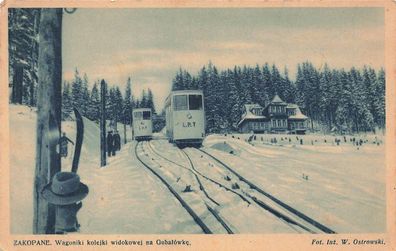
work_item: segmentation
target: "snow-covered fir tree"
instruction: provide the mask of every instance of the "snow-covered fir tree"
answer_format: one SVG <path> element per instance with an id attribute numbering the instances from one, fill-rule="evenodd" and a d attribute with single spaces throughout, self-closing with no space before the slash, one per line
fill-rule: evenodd
<path id="1" fill-rule="evenodd" d="M 128 77 L 125 92 L 123 108 L 124 110 L 124 120 L 127 124 L 131 124 L 132 120 L 132 109 L 134 108 L 133 105 L 133 99 L 131 85 L 131 79 L 132 78 Z"/>
<path id="2" fill-rule="evenodd" d="M 8 48 L 9 56 L 9 77 L 10 85 L 13 85 L 13 79 L 16 67 L 18 66 L 23 68 L 22 103 L 32 106 L 36 106 L 37 97 L 38 67 L 38 36 L 40 17 L 40 9 L 34 8 L 10 8 L 8 12 L 8 16 L 9 26 L 8 24 L 9 44 Z"/>

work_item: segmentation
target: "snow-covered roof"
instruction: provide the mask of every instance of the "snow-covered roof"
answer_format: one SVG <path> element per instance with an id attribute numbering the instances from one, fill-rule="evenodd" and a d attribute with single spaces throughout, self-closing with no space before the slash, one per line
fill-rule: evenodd
<path id="1" fill-rule="evenodd" d="M 254 108 L 259 109 L 263 109 L 260 105 L 256 104 L 245 104 L 245 111 L 250 111 Z"/>
<path id="2" fill-rule="evenodd" d="M 242 115 L 242 119 L 239 121 L 237 126 L 238 126 L 244 122 L 242 121 L 249 120 L 258 120 L 265 119 L 266 117 L 262 115 L 257 115 L 253 113 L 252 112 L 253 109 L 260 109 L 262 112 L 263 108 L 260 105 L 256 104 L 245 104 L 245 113 Z"/>
<path id="3" fill-rule="evenodd" d="M 271 102 L 272 103 L 280 103 L 287 104 L 276 94 Z"/>
<path id="4" fill-rule="evenodd" d="M 303 114 L 298 106 L 299 105 L 293 104 L 289 104 L 288 103 L 287 108 L 291 109 L 295 109 L 296 113 L 295 115 L 291 115 L 287 118 L 292 119 L 307 119 L 308 117 Z"/>

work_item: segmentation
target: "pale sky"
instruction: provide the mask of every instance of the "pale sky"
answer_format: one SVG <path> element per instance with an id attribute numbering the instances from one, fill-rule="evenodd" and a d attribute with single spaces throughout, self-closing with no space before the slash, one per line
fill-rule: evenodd
<path id="1" fill-rule="evenodd" d="M 123 93 L 128 76 L 131 76 L 134 95 L 140 97 L 141 90 L 150 87 L 154 93 L 157 112 L 162 109 L 164 100 L 169 93 L 172 79 L 180 67 L 195 75 L 201 67 L 210 61 L 220 69 L 228 68 L 237 65 L 262 65 L 266 62 L 276 64 L 282 72 L 284 67 L 288 67 L 292 80 L 296 72 L 297 64 L 308 60 L 320 68 L 326 61 L 332 68 L 348 68 L 369 65 L 377 69 L 384 66 L 384 12 L 382 8 L 318 8 L 206 9 L 79 9 L 73 14 L 63 14 L 63 72 L 65 80 L 72 80 L 76 66 L 83 73 L 87 73 L 90 83 L 103 78 L 111 85 L 119 85 Z"/>

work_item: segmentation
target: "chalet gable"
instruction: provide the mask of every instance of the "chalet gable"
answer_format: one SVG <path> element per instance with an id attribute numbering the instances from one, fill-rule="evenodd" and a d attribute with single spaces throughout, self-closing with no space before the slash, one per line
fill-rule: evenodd
<path id="1" fill-rule="evenodd" d="M 288 104 L 286 108 L 289 120 L 290 119 L 300 120 L 304 120 L 308 119 L 308 117 L 302 113 L 299 107 L 295 104 Z"/>
<path id="2" fill-rule="evenodd" d="M 247 114 L 251 113 L 252 115 L 261 116 L 263 111 L 263 107 L 259 106 L 261 105 L 255 104 L 246 104 L 245 107 L 245 113 Z"/>
<path id="3" fill-rule="evenodd" d="M 262 107 L 258 104 L 245 104 L 245 109 L 241 119 L 238 123 L 238 126 L 242 124 L 244 121 L 253 120 L 258 121 L 265 120 L 266 118 L 263 114 L 263 107 Z"/>

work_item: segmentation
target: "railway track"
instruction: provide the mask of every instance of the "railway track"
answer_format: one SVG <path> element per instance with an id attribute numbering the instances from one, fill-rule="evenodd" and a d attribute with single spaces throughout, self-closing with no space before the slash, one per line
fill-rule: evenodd
<path id="1" fill-rule="evenodd" d="M 296 232 L 301 232 L 316 233 L 316 231 L 309 228 L 297 221 L 280 210 L 272 206 L 253 196 L 252 196 L 247 192 L 238 193 L 232 189 L 236 188 L 230 188 L 226 185 L 221 182 L 215 180 L 215 178 L 211 178 L 210 175 L 206 175 L 199 170 L 194 163 L 190 155 L 192 153 L 188 153 L 183 149 L 178 150 L 183 153 L 187 160 L 191 169 L 186 167 L 179 163 L 175 162 L 153 148 L 150 143 L 149 145 L 153 152 L 160 157 L 182 168 L 192 171 L 217 187 L 223 188 L 226 192 L 230 192 L 237 196 L 249 205 L 252 203 L 254 203 L 260 208 L 264 209 L 285 223 Z M 194 149 L 193 147 L 190 151 L 191 151 Z M 210 157 L 212 161 L 214 159 Z M 202 185 L 202 182 L 199 184 Z M 201 154 L 201 158 L 203 157 Z"/>
<path id="2" fill-rule="evenodd" d="M 241 181 L 248 185 L 250 189 L 254 190 L 258 193 L 269 199 L 273 204 L 277 205 L 285 210 L 294 216 L 293 218 L 283 213 L 266 203 L 259 199 L 254 196 L 250 196 L 249 193 L 244 193 L 261 207 L 269 211 L 278 217 L 283 219 L 293 224 L 298 223 L 296 224 L 311 233 L 317 233 L 311 228 L 313 227 L 325 233 L 331 234 L 335 234 L 336 232 L 328 227 L 322 224 L 301 212 L 282 201 L 281 200 L 266 192 L 238 173 L 232 168 L 211 154 L 201 149 L 196 149 L 215 161 L 238 178 Z M 305 224 L 300 223 L 292 218 L 302 219 L 305 223 Z M 306 224 L 311 225 L 307 228 Z"/>
<path id="3" fill-rule="evenodd" d="M 182 168 L 186 169 L 194 174 L 197 180 L 199 180 L 198 175 L 224 189 L 228 192 L 230 192 L 238 196 L 244 201 L 248 204 L 252 203 L 241 194 L 214 180 L 204 175 L 196 169 L 191 159 L 188 155 L 184 150 L 180 150 L 186 157 L 189 162 L 191 169 L 188 168 L 178 163 L 171 160 L 160 153 L 153 148 L 149 142 L 149 146 L 152 150 L 155 153 L 162 158 Z M 199 181 L 201 188 L 204 189 L 201 182 Z"/>
<path id="4" fill-rule="evenodd" d="M 176 188 L 171 185 L 171 182 L 167 181 L 167 178 L 152 166 L 149 162 L 155 160 L 152 158 L 150 159 L 147 155 L 145 161 L 142 156 L 139 155 L 138 151 L 139 145 L 141 148 L 141 152 L 145 153 L 143 142 L 138 142 L 135 147 L 135 154 L 137 158 L 141 163 L 144 166 L 156 176 L 168 189 L 172 194 L 200 227 L 205 234 L 212 234 L 213 232 L 205 221 L 195 209 L 188 203 L 184 197 L 188 197 L 188 195 L 182 195 L 178 192 Z M 216 209 L 213 208 L 208 201 L 205 201 L 204 204 L 207 210 L 213 217 L 217 222 L 229 235 L 234 233 L 230 226 L 229 226 L 219 214 Z M 212 199 L 212 201 L 209 196 L 204 189 L 202 184 L 198 177 L 195 175 L 197 181 L 200 185 L 200 189 L 211 202 L 218 205 L 219 204 Z M 153 150 L 150 146 L 148 142 L 149 149 Z M 213 219 L 211 222 L 213 226 Z M 145 154 L 142 155 L 145 156 Z"/>

